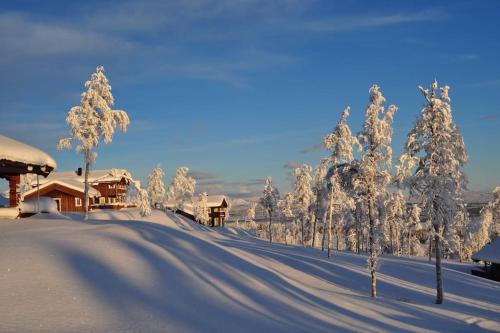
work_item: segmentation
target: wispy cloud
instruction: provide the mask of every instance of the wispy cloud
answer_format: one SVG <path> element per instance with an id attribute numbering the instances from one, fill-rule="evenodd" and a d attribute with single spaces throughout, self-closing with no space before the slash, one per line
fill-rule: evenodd
<path id="1" fill-rule="evenodd" d="M 300 153 L 305 154 L 313 152 L 317 152 L 322 150 L 324 149 L 324 145 L 322 144 L 317 144 L 308 147 L 300 151 Z"/>
<path id="2" fill-rule="evenodd" d="M 490 121 L 498 119 L 499 115 L 498 113 L 491 113 L 493 114 L 489 114 L 481 116 L 480 117 L 479 119 L 482 120 L 490 120 Z"/>
<path id="3" fill-rule="evenodd" d="M 282 166 L 286 169 L 294 170 L 295 169 L 299 167 L 300 165 L 299 163 L 292 161 L 288 161 Z"/>
<path id="4" fill-rule="evenodd" d="M 435 9 L 431 10 L 427 10 L 411 13 L 400 13 L 385 15 L 365 15 L 346 17 L 341 17 L 333 19 L 321 20 L 305 22 L 295 27 L 298 29 L 314 32 L 335 32 L 348 31 L 371 28 L 395 25 L 415 22 L 432 21 L 442 19 L 447 16 L 442 11 Z"/>

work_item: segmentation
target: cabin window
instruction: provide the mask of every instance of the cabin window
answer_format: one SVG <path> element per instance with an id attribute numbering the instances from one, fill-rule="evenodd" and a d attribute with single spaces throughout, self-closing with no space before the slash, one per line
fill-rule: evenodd
<path id="1" fill-rule="evenodd" d="M 75 206 L 77 207 L 81 207 L 82 205 L 82 199 L 78 197 L 73 198 L 75 199 Z"/>
<path id="2" fill-rule="evenodd" d="M 106 198 L 104 197 L 100 197 L 99 200 L 99 204 L 105 204 L 106 202 Z"/>

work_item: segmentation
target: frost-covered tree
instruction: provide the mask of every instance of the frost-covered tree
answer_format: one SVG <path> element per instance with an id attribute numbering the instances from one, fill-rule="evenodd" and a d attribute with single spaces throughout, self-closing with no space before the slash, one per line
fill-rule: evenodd
<path id="1" fill-rule="evenodd" d="M 295 201 L 292 193 L 289 192 L 285 194 L 284 198 L 278 201 L 278 207 L 280 211 L 281 216 L 285 217 L 286 219 L 290 219 L 295 217 L 294 210 L 294 203 Z M 285 242 L 287 242 L 287 229 L 285 224 L 284 230 L 285 236 L 284 234 Z"/>
<path id="2" fill-rule="evenodd" d="M 383 239 L 384 203 L 387 197 L 387 187 L 392 180 L 391 170 L 392 166 L 392 151 L 391 147 L 393 114 L 397 111 L 397 107 L 391 104 L 386 110 L 383 105 L 385 99 L 378 85 L 373 85 L 370 89 L 370 103 L 365 112 L 365 119 L 362 130 L 358 134 L 358 139 L 363 147 L 363 152 L 354 181 L 355 187 L 359 197 L 365 204 L 366 209 L 364 213 L 368 218 L 369 223 L 368 234 L 368 266 L 371 276 L 371 296 L 376 298 L 376 273 Z"/>
<path id="3" fill-rule="evenodd" d="M 405 216 L 405 208 L 406 202 L 403 193 L 400 191 L 394 191 L 389 197 L 385 204 L 386 210 L 386 222 L 385 226 L 386 230 L 386 235 L 389 239 L 389 243 L 392 254 L 398 254 L 400 249 L 400 239 L 401 231 L 403 227 L 403 223 Z"/>
<path id="4" fill-rule="evenodd" d="M 335 175 L 341 173 L 348 176 L 348 178 L 352 176 L 351 171 L 353 170 L 354 156 L 354 151 L 355 147 L 359 151 L 361 147 L 357 138 L 353 136 L 347 122 L 347 118 L 349 115 L 350 108 L 346 106 L 337 124 L 332 132 L 325 136 L 323 141 L 325 148 L 331 152 L 329 159 L 330 169 L 327 174 L 326 178 L 331 182 Z M 344 211 L 344 202 L 334 202 L 336 194 L 331 192 L 335 187 L 329 186 L 330 190 L 328 196 L 328 213 L 329 217 L 328 224 L 329 232 L 331 232 L 332 225 L 333 211 L 337 210 L 341 212 Z M 353 189 L 351 181 L 347 182 L 341 181 L 340 174 L 338 180 L 341 185 L 341 191 L 351 194 Z M 323 225 L 324 227 L 322 247 L 324 247 L 327 226 L 325 218 Z M 349 186 L 345 185 L 349 182 Z M 359 223 L 359 219 L 355 219 Z"/>
<path id="5" fill-rule="evenodd" d="M 104 73 L 104 68 L 100 65 L 92 75 L 89 81 L 85 83 L 86 90 L 81 95 L 80 105 L 72 107 L 69 111 L 66 118 L 66 123 L 70 126 L 71 137 L 60 140 L 57 146 L 59 150 L 71 148 L 71 141 L 77 141 L 76 151 L 83 154 L 85 166 L 85 192 L 84 201 L 85 219 L 88 219 L 89 185 L 88 180 L 91 164 L 93 164 L 97 155 L 94 151 L 102 140 L 107 144 L 112 141 L 115 129 L 118 128 L 125 133 L 130 122 L 127 113 L 122 110 L 113 110 L 112 108 L 115 102 L 111 91 L 111 87 Z"/>
<path id="6" fill-rule="evenodd" d="M 145 189 L 141 188 L 141 184 L 140 181 L 132 179 L 131 177 L 126 177 L 129 182 L 129 187 L 128 194 L 131 194 L 133 196 L 131 202 L 139 208 L 141 216 L 145 217 L 151 215 L 151 205 L 148 193 Z"/>
<path id="7" fill-rule="evenodd" d="M 422 229 L 420 221 L 421 210 L 417 204 L 412 204 L 407 215 L 406 232 L 406 241 L 407 255 L 410 256 L 416 252 L 416 247 L 420 245 L 416 243 L 419 241 L 416 236 L 416 232 Z"/>
<path id="8" fill-rule="evenodd" d="M 266 184 L 263 193 L 262 197 L 260 199 L 260 205 L 263 207 L 267 214 L 269 219 L 269 225 L 268 229 L 269 233 L 269 241 L 272 242 L 272 215 L 274 211 L 275 211 L 277 207 L 277 203 L 279 199 L 279 192 L 277 188 L 273 186 L 272 180 L 271 176 L 266 179 Z"/>
<path id="9" fill-rule="evenodd" d="M 301 244 L 305 246 L 305 241 L 309 234 L 309 211 L 311 204 L 313 200 L 313 192 L 311 188 L 311 184 L 312 178 L 310 174 L 312 169 L 309 165 L 303 164 L 303 165 L 295 169 L 294 174 L 296 178 L 293 190 L 293 196 L 295 200 L 295 205 L 298 217 L 300 221 L 301 225 Z M 306 220 L 306 231 L 304 228 L 304 220 Z"/>
<path id="10" fill-rule="evenodd" d="M 500 228 L 500 185 L 493 190 L 493 197 L 491 201 L 481 209 L 480 215 L 479 219 L 474 220 L 474 223 L 471 223 L 469 237 L 466 241 L 467 252 L 466 257 L 468 258 L 494 239 L 494 237 L 498 235 Z"/>
<path id="11" fill-rule="evenodd" d="M 164 172 L 160 166 L 161 165 L 157 165 L 152 171 L 148 178 L 148 182 L 147 191 L 150 197 L 151 202 L 154 207 L 159 204 L 163 204 L 165 194 L 165 190 L 163 180 Z"/>
<path id="12" fill-rule="evenodd" d="M 324 210 L 326 198 L 328 194 L 326 187 L 326 175 L 328 170 L 328 166 L 331 161 L 328 157 L 321 159 L 319 164 L 316 168 L 314 172 L 312 189 L 314 197 L 313 202 L 313 222 L 312 243 L 312 247 L 315 247 L 315 243 L 317 230 L 317 223 L 318 217 L 324 216 Z"/>
<path id="13" fill-rule="evenodd" d="M 435 250 L 436 256 L 437 304 L 441 304 L 443 300 L 443 281 L 441 264 L 442 248 L 442 239 L 445 230 L 451 226 L 454 218 L 462 202 L 462 193 L 466 185 L 466 179 L 462 169 L 467 160 L 467 155 L 461 133 L 453 120 L 448 86 L 443 86 L 438 94 L 438 82 L 431 83 L 430 90 L 419 87 L 426 101 L 424 107 L 413 128 L 408 135 L 403 154 L 399 157 L 398 179 L 409 188 L 410 193 L 418 197 L 424 214 L 431 221 L 434 231 Z"/>
<path id="14" fill-rule="evenodd" d="M 330 258 L 330 255 L 332 243 L 333 219 L 335 216 L 339 222 L 343 221 L 345 218 L 345 214 L 348 213 L 350 209 L 354 208 L 354 202 L 352 198 L 346 193 L 342 184 L 342 181 L 340 173 L 336 172 L 332 174 L 329 180 L 329 205 L 328 232 L 328 239 L 327 243 L 328 253 L 328 258 Z M 340 226 L 336 228 L 338 230 Z"/>
<path id="15" fill-rule="evenodd" d="M 197 221 L 201 224 L 206 225 L 210 220 L 209 213 L 208 200 L 208 196 L 206 192 L 202 192 L 204 193 L 200 193 L 197 200 L 193 202 L 193 206 L 194 216 L 196 220 Z"/>
<path id="16" fill-rule="evenodd" d="M 181 208 L 183 202 L 188 201 L 193 195 L 195 190 L 196 182 L 194 178 L 188 176 L 189 168 L 184 166 L 178 168 L 173 178 L 171 183 L 167 189 L 167 200 L 173 200 L 173 208 L 174 212 Z"/>
<path id="17" fill-rule="evenodd" d="M 252 230 L 255 231 L 257 227 L 255 221 L 256 214 L 256 210 L 257 204 L 255 203 L 250 203 L 247 209 L 246 214 L 246 226 L 248 230 Z"/>

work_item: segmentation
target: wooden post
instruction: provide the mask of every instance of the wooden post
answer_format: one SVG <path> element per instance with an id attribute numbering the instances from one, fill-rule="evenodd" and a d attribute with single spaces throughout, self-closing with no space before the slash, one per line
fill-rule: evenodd
<path id="1" fill-rule="evenodd" d="M 40 199 L 39 182 L 39 176 L 37 173 L 37 213 L 41 212 L 40 211 Z"/>
<path id="2" fill-rule="evenodd" d="M 8 177 L 9 183 L 9 206 L 12 207 L 17 207 L 19 203 L 19 193 L 20 175 L 12 175 Z"/>

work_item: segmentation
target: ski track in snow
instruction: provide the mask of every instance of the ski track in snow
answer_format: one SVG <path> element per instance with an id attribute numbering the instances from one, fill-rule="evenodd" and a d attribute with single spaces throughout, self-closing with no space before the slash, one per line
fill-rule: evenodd
<path id="1" fill-rule="evenodd" d="M 280 244 L 270 244 L 238 229 L 211 229 L 187 220 L 180 216 L 155 210 L 149 218 L 141 219 L 137 209 L 92 211 L 90 221 L 83 221 L 76 213 L 71 219 L 46 214 L 22 220 L 0 221 L 0 332 L 412 332 L 500 332 L 500 283 L 479 278 L 469 274 L 470 265 L 444 261 L 445 304 L 435 305 L 435 267 L 424 258 L 382 256 L 378 279 L 379 298 L 369 298 L 370 277 L 366 267 L 366 256 L 336 251 L 330 260 L 321 250 Z"/>

